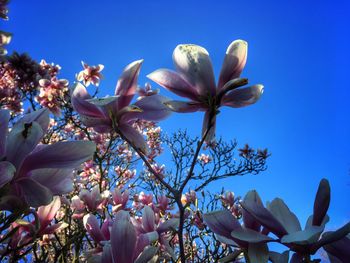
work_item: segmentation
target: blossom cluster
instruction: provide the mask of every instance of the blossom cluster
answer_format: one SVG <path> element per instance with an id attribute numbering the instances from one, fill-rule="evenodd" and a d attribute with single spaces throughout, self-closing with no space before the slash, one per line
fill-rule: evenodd
<path id="1" fill-rule="evenodd" d="M 242 199 L 224 188 L 220 194 L 212 194 L 207 187 L 212 182 L 235 175 L 257 174 L 266 169 L 266 161 L 271 154 L 266 150 L 254 149 L 247 144 L 235 153 L 236 143 L 226 144 L 216 137 L 216 121 L 223 106 L 234 108 L 249 106 L 257 102 L 263 93 L 263 86 L 259 84 L 248 86 L 248 79 L 241 77 L 247 58 L 247 41 L 235 40 L 228 46 L 217 83 L 209 54 L 203 47 L 191 44 L 178 44 L 173 53 L 175 69 L 159 69 L 149 74 L 148 78 L 169 91 L 188 100 L 176 100 L 161 95 L 160 89 L 153 89 L 150 83 L 140 86 L 138 82 L 143 60 L 136 60 L 125 67 L 118 80 L 113 95 L 99 98 L 99 87 L 103 85 L 103 64 L 92 66 L 82 61 L 83 70 L 76 74 L 76 81 L 70 86 L 68 80 L 59 78 L 60 66 L 42 61 L 38 63 L 25 54 L 14 53 L 0 58 L 0 261 L 16 262 L 24 258 L 38 262 L 109 262 L 113 263 L 152 262 L 269 262 L 289 263 L 289 253 L 293 262 L 312 262 L 311 258 L 322 247 L 333 262 L 347 262 L 350 256 L 346 248 L 349 244 L 349 223 L 335 232 L 323 232 L 329 217 L 327 213 L 330 200 L 330 188 L 327 180 L 322 180 L 315 199 L 313 215 L 309 219 L 306 227 L 303 231 L 298 220 L 281 199 L 276 198 L 265 207 L 256 191 L 251 191 Z M 200 138 L 190 139 L 182 132 L 166 140 L 158 123 L 174 113 L 189 113 L 199 111 L 205 114 Z M 277 242 L 287 247 L 284 253 L 271 251 L 267 245 L 272 242 Z M 9 42 L 11 36 L 0 31 L 0 53 L 5 54 L 3 46 Z M 7 19 L 7 0 L 0 0 L 0 18 Z M 168 148 L 174 165 L 168 164 L 163 154 Z"/>

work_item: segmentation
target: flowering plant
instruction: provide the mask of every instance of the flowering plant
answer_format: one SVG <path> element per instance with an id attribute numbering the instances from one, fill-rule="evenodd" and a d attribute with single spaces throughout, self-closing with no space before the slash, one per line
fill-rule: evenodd
<path id="1" fill-rule="evenodd" d="M 236 108 L 252 105 L 259 100 L 263 92 L 262 84 L 247 86 L 249 79 L 241 77 L 247 58 L 247 41 L 234 40 L 227 48 L 217 85 L 208 51 L 199 45 L 183 44 L 174 48 L 173 59 L 176 70 L 160 69 L 148 74 L 149 79 L 188 101 L 180 101 L 163 96 L 160 89 L 153 89 L 151 84 L 139 85 L 138 80 L 143 60 L 136 60 L 125 67 L 111 96 L 99 97 L 99 89 L 103 84 L 103 64 L 92 66 L 82 61 L 83 68 L 72 82 L 60 77 L 61 66 L 43 60 L 39 63 L 26 54 L 6 54 L 5 46 L 10 42 L 11 34 L 0 31 L 0 262 L 30 261 L 37 262 L 109 262 L 113 263 L 144 262 L 319 262 L 319 252 L 322 248 L 332 262 L 349 262 L 350 222 L 336 231 L 324 231 L 329 220 L 330 186 L 327 179 L 321 180 L 315 199 L 313 212 L 303 230 L 299 220 L 281 199 L 277 198 L 265 206 L 255 190 L 249 191 L 243 199 L 224 189 L 219 193 L 212 193 L 208 187 L 211 183 L 228 177 L 258 174 L 264 171 L 270 154 L 267 149 L 255 149 L 247 144 L 239 149 L 236 141 L 226 142 L 214 133 L 221 106 Z M 164 133 L 158 123 L 176 112 L 188 113 L 204 111 L 203 126 L 199 137 L 192 138 L 185 129 L 171 134 Z M 0 0 L 0 18 L 7 19 L 7 1 Z M 273 251 L 273 243 L 281 244 L 286 250 Z M 163 161 L 170 156 L 171 162 Z"/>

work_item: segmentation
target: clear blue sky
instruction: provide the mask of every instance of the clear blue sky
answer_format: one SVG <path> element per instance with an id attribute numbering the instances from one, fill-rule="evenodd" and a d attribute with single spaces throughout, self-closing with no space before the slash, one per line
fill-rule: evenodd
<path id="1" fill-rule="evenodd" d="M 293 211 L 303 219 L 312 212 L 313 200 L 319 180 L 324 176 L 330 180 L 332 191 L 332 199 L 330 212 L 331 220 L 329 227 L 335 227 L 350 219 L 350 160 L 349 87 L 350 51 L 350 20 L 348 16 L 350 8 L 346 1 L 233 1 L 114 1 L 110 0 L 92 1 L 50 1 L 38 0 L 34 1 L 16 0 L 10 4 L 10 21 L 1 24 L 3 29 L 15 33 L 9 50 L 26 51 L 38 60 L 42 58 L 60 64 L 63 68 L 61 76 L 72 81 L 75 73 L 81 70 L 81 59 L 90 64 L 101 63 L 105 65 L 102 94 L 112 94 L 116 81 L 124 66 L 133 61 L 141 58 L 145 58 L 140 77 L 140 84 L 147 82 L 146 75 L 161 67 L 172 68 L 172 52 L 176 45 L 182 43 L 194 43 L 205 47 L 210 53 L 217 77 L 227 45 L 233 40 L 240 38 L 249 42 L 248 63 L 242 76 L 249 78 L 251 83 L 261 83 L 265 85 L 265 91 L 260 101 L 253 106 L 241 109 L 224 109 L 219 116 L 217 134 L 229 139 L 236 138 L 242 147 L 246 142 L 255 147 L 268 148 L 272 153 L 267 171 L 257 176 L 233 178 L 212 186 L 213 190 L 219 189 L 224 184 L 240 195 L 253 188 L 257 189 L 264 201 L 280 196 L 288 203 Z M 161 125 L 165 131 L 172 131 L 179 127 L 189 129 L 199 135 L 202 118 L 202 114 L 173 115 Z"/>

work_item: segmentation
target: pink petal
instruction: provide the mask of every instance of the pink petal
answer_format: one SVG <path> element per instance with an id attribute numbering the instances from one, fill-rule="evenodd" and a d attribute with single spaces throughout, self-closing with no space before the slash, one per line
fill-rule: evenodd
<path id="1" fill-rule="evenodd" d="M 142 217 L 142 222 L 143 228 L 146 232 L 150 232 L 155 230 L 155 218 L 153 210 L 148 206 L 145 206 L 143 210 Z"/>
<path id="2" fill-rule="evenodd" d="M 106 243 L 103 248 L 102 256 L 101 257 L 101 261 L 97 261 L 99 262 L 108 263 L 115 263 L 115 261 L 113 261 L 112 254 L 112 249 L 110 244 Z"/>
<path id="3" fill-rule="evenodd" d="M 160 237 L 157 231 L 154 231 L 143 234 L 139 234 L 138 236 L 137 243 L 135 250 L 134 257 L 136 257 L 142 253 L 146 247 L 159 240 Z M 147 260 L 146 262 L 148 262 Z"/>
<path id="4" fill-rule="evenodd" d="M 10 114 L 8 110 L 0 110 L 0 159 L 5 154 L 6 144 L 6 139 L 8 132 L 8 123 L 10 118 Z"/>
<path id="5" fill-rule="evenodd" d="M 245 211 L 251 215 L 257 221 L 266 228 L 267 228 L 273 233 L 279 237 L 281 238 L 283 236 L 288 234 L 288 233 L 284 227 L 273 215 L 273 214 L 262 205 L 261 200 L 259 196 L 255 190 L 254 190 L 247 193 L 248 198 L 245 198 L 243 203 L 241 201 L 241 205 Z"/>
<path id="6" fill-rule="evenodd" d="M 120 122 L 128 122 L 132 120 L 139 119 L 141 119 L 151 121 L 159 121 L 164 119 L 169 116 L 171 112 L 168 107 L 167 107 L 163 104 L 168 101 L 169 101 L 169 99 L 163 96 L 157 94 L 155 95 L 147 96 L 137 101 L 134 105 L 138 107 L 143 111 L 141 112 L 129 112 L 122 116 Z"/>
<path id="7" fill-rule="evenodd" d="M 158 229 L 157 227 L 157 232 L 160 233 L 161 233 L 174 230 L 179 226 L 179 219 L 177 218 L 172 218 L 168 220 L 167 220 L 160 224 L 159 225 Z"/>
<path id="8" fill-rule="evenodd" d="M 182 97 L 184 97 L 188 98 L 192 100 L 198 100 L 199 95 L 195 87 L 193 86 L 188 82 L 178 73 L 177 72 L 165 69 L 160 69 L 155 71 L 148 75 L 147 76 L 147 77 L 166 89 Z"/>
<path id="9" fill-rule="evenodd" d="M 93 239 L 95 242 L 99 242 L 103 240 L 105 240 L 105 238 L 102 232 L 101 231 L 98 220 L 97 219 L 94 215 L 90 214 L 88 214 L 84 216 L 83 221 L 84 226 L 87 231 Z"/>
<path id="10" fill-rule="evenodd" d="M 173 56 L 173 60 L 178 71 L 185 76 L 187 81 L 191 83 L 191 86 L 195 86 L 198 94 L 203 97 L 214 96 L 216 93 L 216 87 L 214 79 L 214 74 L 211 61 L 210 60 L 208 52 L 202 47 L 196 45 L 190 44 L 183 44 L 177 46 L 174 51 Z"/>
<path id="11" fill-rule="evenodd" d="M 92 127 L 96 132 L 102 133 L 106 133 L 111 131 L 112 127 L 111 120 L 109 119 L 103 118 L 99 118 L 91 117 L 84 115 L 79 115 L 80 119 L 83 124 L 88 127 Z"/>
<path id="12" fill-rule="evenodd" d="M 147 145 L 143 136 L 131 126 L 126 124 L 124 124 L 118 127 L 123 136 L 126 137 L 131 144 L 138 149 L 141 150 L 142 153 L 146 154 L 148 150 L 147 147 Z"/>
<path id="13" fill-rule="evenodd" d="M 247 57 L 247 50 L 248 44 L 246 41 L 240 40 L 236 40 L 231 43 L 227 49 L 226 53 L 220 74 L 218 85 L 218 89 L 220 90 L 225 84 L 226 83 L 232 79 L 237 78 L 239 77 L 246 63 Z"/>
<path id="14" fill-rule="evenodd" d="M 11 181 L 13 177 L 16 170 L 16 169 L 10 162 L 6 161 L 1 161 L 0 164 L 0 188 L 4 186 L 6 184 Z"/>
<path id="15" fill-rule="evenodd" d="M 71 101 L 74 109 L 80 114 L 82 115 L 86 115 L 88 117 L 102 118 L 102 119 L 106 118 L 106 117 L 103 111 L 97 106 L 87 101 L 87 100 L 91 99 L 91 97 L 88 93 L 83 85 L 79 83 L 76 83 L 73 88 L 74 89 L 71 97 Z"/>
<path id="16" fill-rule="evenodd" d="M 95 143 L 88 141 L 68 141 L 64 142 L 58 142 L 54 144 L 45 147 L 39 150 L 32 153 L 26 158 L 20 171 L 21 174 L 24 174 L 29 171 L 32 170 L 44 168 L 64 168 L 66 169 L 75 168 L 84 162 L 92 158 L 95 151 L 96 147 Z"/>
<path id="17" fill-rule="evenodd" d="M 188 102 L 172 100 L 173 101 L 168 101 L 164 103 L 171 111 L 182 113 L 187 113 L 199 111 L 206 110 L 207 106 L 205 104 L 197 102 L 193 102 L 193 101 Z"/>
<path id="18" fill-rule="evenodd" d="M 133 62 L 126 67 L 123 72 L 117 83 L 115 93 L 115 95 L 120 95 L 121 97 L 119 101 L 118 102 L 117 109 L 120 109 L 130 104 L 131 101 L 133 97 L 136 92 L 137 85 L 137 81 L 140 70 L 143 60 L 139 60 L 134 62 Z"/>
<path id="19" fill-rule="evenodd" d="M 12 129 L 8 136 L 7 140 L 6 151 L 6 160 L 10 162 L 19 170 L 22 163 L 29 153 L 31 153 L 37 145 L 41 140 L 43 136 L 43 132 L 41 127 L 38 123 L 34 122 L 28 124 L 24 123 L 16 124 Z"/>
<path id="20" fill-rule="evenodd" d="M 72 169 L 39 169 L 32 171 L 32 172 L 30 177 L 39 183 L 43 185 L 49 189 L 55 195 L 60 195 L 68 193 L 72 191 L 73 189 L 73 173 Z"/>
<path id="21" fill-rule="evenodd" d="M 226 94 L 223 98 L 222 103 L 223 105 L 231 107 L 236 108 L 247 106 L 255 103 L 259 99 L 263 92 L 263 85 L 258 84 L 250 87 L 236 89 Z"/>
<path id="22" fill-rule="evenodd" d="M 142 252 L 136 259 L 134 262 L 137 263 L 144 263 L 151 262 L 154 260 L 152 260 L 155 254 L 157 253 L 158 249 L 157 247 L 151 246 L 147 246 Z"/>
<path id="23" fill-rule="evenodd" d="M 232 239 L 231 232 L 236 229 L 240 229 L 242 227 L 241 226 L 238 220 L 227 210 L 219 210 L 221 211 L 217 211 L 209 213 L 203 215 L 203 220 L 214 233 L 225 237 L 229 239 Z"/>
<path id="24" fill-rule="evenodd" d="M 53 197 L 52 194 L 49 189 L 45 187 L 37 182 L 29 178 L 24 177 L 16 181 L 16 185 L 20 188 L 25 199 L 29 206 L 33 207 L 37 207 L 45 205 L 47 205 L 51 202 Z"/>
<path id="25" fill-rule="evenodd" d="M 37 213 L 40 220 L 40 229 L 42 230 L 46 228 L 51 222 L 55 216 L 57 212 L 60 208 L 61 206 L 60 197 L 56 196 L 57 197 L 54 197 L 52 202 L 49 204 L 45 206 L 40 206 L 38 209 Z"/>
<path id="26" fill-rule="evenodd" d="M 113 262 L 129 263 L 133 263 L 133 257 L 137 239 L 136 232 L 133 225 L 127 220 L 119 220 L 114 222 L 111 232 L 111 244 L 112 248 Z"/>

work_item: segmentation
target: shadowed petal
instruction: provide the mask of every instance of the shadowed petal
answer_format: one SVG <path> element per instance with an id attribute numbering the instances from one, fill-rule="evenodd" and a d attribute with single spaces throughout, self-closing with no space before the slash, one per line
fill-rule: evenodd
<path id="1" fill-rule="evenodd" d="M 329 254 L 335 257 L 341 261 L 342 262 L 349 262 L 350 256 L 350 238 L 346 237 L 343 238 L 330 244 L 328 244 L 323 247 L 326 251 Z"/>
<path id="2" fill-rule="evenodd" d="M 32 171 L 31 175 L 30 177 L 39 183 L 50 189 L 53 195 L 60 195 L 68 193 L 72 191 L 73 189 L 73 171 L 70 169 L 51 169 L 47 168 L 45 169 L 39 169 Z"/>
<path id="3" fill-rule="evenodd" d="M 123 72 L 118 81 L 116 86 L 115 95 L 120 95 L 120 99 L 118 101 L 117 110 L 121 109 L 126 106 L 129 105 L 136 91 L 137 85 L 137 81 L 140 70 L 143 60 L 139 60 L 134 62 L 133 62 L 126 67 Z"/>
<path id="4" fill-rule="evenodd" d="M 147 246 L 140 255 L 136 258 L 135 263 L 146 263 L 151 261 L 151 260 L 157 252 L 158 250 L 158 248 L 151 246 Z"/>
<path id="5" fill-rule="evenodd" d="M 269 260 L 273 263 L 288 263 L 289 259 L 289 252 L 288 250 L 281 253 L 282 254 L 276 252 L 270 251 L 269 254 Z"/>
<path id="6" fill-rule="evenodd" d="M 97 261 L 100 263 L 102 262 L 105 263 L 116 263 L 114 262 L 113 262 L 112 253 L 112 249 L 110 244 L 108 243 L 106 243 L 103 248 L 102 256 L 101 257 L 101 261 Z"/>
<path id="7" fill-rule="evenodd" d="M 167 220 L 160 224 L 158 228 L 157 227 L 157 232 L 160 233 L 161 233 L 174 230 L 179 226 L 179 219 L 177 218 L 172 218 L 168 220 Z"/>
<path id="8" fill-rule="evenodd" d="M 28 124 L 26 123 L 22 123 L 13 127 L 9 134 L 7 139 L 6 152 L 6 160 L 10 162 L 19 170 L 19 169 L 27 155 L 32 152 L 37 145 L 41 140 L 43 136 L 43 132 L 41 127 L 38 123 L 34 122 Z"/>
<path id="9" fill-rule="evenodd" d="M 32 170 L 44 168 L 67 168 L 65 169 L 75 168 L 84 162 L 92 158 L 95 151 L 96 147 L 95 143 L 88 141 L 67 141 L 65 142 L 58 142 L 54 144 L 46 146 L 39 150 L 34 152 L 27 157 L 24 162 L 20 172 L 21 174 Z"/>
<path id="10" fill-rule="evenodd" d="M 51 202 L 53 197 L 52 194 L 49 189 L 29 178 L 24 177 L 16 181 L 17 186 L 20 187 L 20 188 L 27 203 L 32 207 L 37 207 L 45 205 L 47 205 Z"/>
<path id="11" fill-rule="evenodd" d="M 313 214 L 313 219 L 312 224 L 316 226 L 320 226 L 328 210 L 330 202 L 330 186 L 328 180 L 324 179 L 322 179 L 319 184 L 319 185 L 315 199 L 314 203 Z"/>
<path id="12" fill-rule="evenodd" d="M 163 104 L 169 101 L 169 99 L 168 98 L 160 95 L 151 95 L 153 96 L 148 96 L 144 97 L 140 100 L 136 101 L 134 105 L 140 108 L 143 111 L 135 112 L 129 112 L 123 115 L 126 115 L 122 117 L 121 122 L 127 122 L 131 120 L 140 119 L 151 121 L 159 121 L 164 119 L 169 116 L 171 112 L 168 107 L 167 107 Z"/>
<path id="13" fill-rule="evenodd" d="M 193 86 L 178 73 L 177 72 L 166 69 L 159 69 L 146 76 L 147 77 L 166 89 L 182 97 L 185 97 L 195 101 L 198 100 L 199 95 L 195 87 Z"/>
<path id="14" fill-rule="evenodd" d="M 43 108 L 24 115 L 23 118 L 16 123 L 15 126 L 20 124 L 27 123 L 37 122 L 41 127 L 44 134 L 47 130 L 49 125 L 50 119 L 49 115 L 50 111 L 48 109 L 44 108 Z"/>
<path id="15" fill-rule="evenodd" d="M 145 248 L 146 247 L 150 245 L 159 239 L 159 236 L 157 232 L 156 231 L 152 231 L 154 232 L 151 232 L 143 234 L 139 234 L 138 237 L 136 246 L 134 254 L 134 257 L 136 257 L 142 253 L 142 252 Z"/>
<path id="16" fill-rule="evenodd" d="M 244 224 L 244 226 L 253 230 L 260 232 L 260 230 L 261 224 L 251 215 L 246 210 L 242 209 L 242 216 Z M 263 205 L 261 200 L 258 194 L 254 191 L 249 191 L 245 196 L 243 200 L 244 203 L 254 202 L 261 206 Z"/>
<path id="17" fill-rule="evenodd" d="M 214 75 L 212 65 L 207 50 L 202 47 L 196 45 L 190 44 L 181 44 L 176 47 L 173 53 L 173 60 L 175 65 L 177 69 L 186 79 L 191 85 L 196 88 L 198 94 L 203 97 L 207 98 L 209 95 L 214 96 L 216 93 L 216 87 L 214 79 Z"/>
<path id="18" fill-rule="evenodd" d="M 16 170 L 16 169 L 11 163 L 6 161 L 2 161 L 1 163 L 0 161 L 0 188 L 9 182 L 10 182 L 13 177 Z"/>
<path id="19" fill-rule="evenodd" d="M 235 89 L 228 93 L 224 95 L 224 96 L 222 100 L 222 105 L 229 106 L 229 107 L 238 108 L 250 105 L 255 103 L 259 99 L 263 92 L 263 85 L 258 84 L 253 86 L 249 87 Z"/>
<path id="20" fill-rule="evenodd" d="M 111 131 L 112 127 L 112 123 L 110 119 L 104 118 L 89 117 L 85 115 L 80 115 L 79 117 L 81 121 L 84 125 L 88 127 L 92 127 L 96 132 L 103 133 L 107 133 Z"/>
<path id="21" fill-rule="evenodd" d="M 250 262 L 252 262 L 267 263 L 269 258 L 269 251 L 266 243 L 250 243 L 248 247 L 248 255 Z"/>
<path id="22" fill-rule="evenodd" d="M 303 260 L 303 256 L 299 255 L 301 254 L 295 253 L 294 253 L 291 258 L 290 263 L 301 263 L 305 262 Z"/>
<path id="23" fill-rule="evenodd" d="M 272 215 L 270 211 L 265 208 L 259 201 L 255 201 L 261 199 L 258 197 L 254 198 L 250 198 L 245 200 L 246 201 L 241 202 L 241 205 L 246 212 L 247 212 L 252 216 L 262 225 L 267 228 L 276 235 L 281 238 L 283 236 L 288 234 L 288 233 L 281 223 Z M 247 193 L 251 195 L 253 196 L 256 195 L 258 196 L 257 192 L 254 190 Z"/>
<path id="24" fill-rule="evenodd" d="M 232 239 L 231 233 L 235 230 L 241 228 L 241 226 L 237 219 L 227 210 L 219 210 L 221 211 L 217 211 L 209 213 L 203 215 L 203 219 L 210 229 L 212 231 L 216 234 L 223 236 L 227 238 Z"/>
<path id="25" fill-rule="evenodd" d="M 247 57 L 247 50 L 248 44 L 246 41 L 240 40 L 236 40 L 231 43 L 227 49 L 226 53 L 220 74 L 218 85 L 218 89 L 220 90 L 225 84 L 226 83 L 231 80 L 239 77 L 246 63 Z"/>
<path id="26" fill-rule="evenodd" d="M 103 240 L 105 240 L 105 238 L 102 232 L 101 231 L 99 223 L 97 219 L 94 215 L 90 214 L 88 214 L 84 216 L 83 221 L 84 226 L 87 231 L 93 239 L 95 242 L 99 242 Z"/>
<path id="27" fill-rule="evenodd" d="M 343 226 L 335 231 L 332 231 L 323 233 L 321 239 L 314 245 L 312 247 L 311 251 L 312 251 L 316 252 L 320 247 L 335 242 L 344 238 L 350 233 L 350 222 L 349 222 Z"/>
<path id="28" fill-rule="evenodd" d="M 291 233 L 286 235 L 282 237 L 281 242 L 286 244 L 293 243 L 291 244 L 306 245 L 316 243 L 324 229 L 325 228 L 317 226 L 313 226 L 307 229 Z"/>
<path id="29" fill-rule="evenodd" d="M 10 114 L 8 110 L 0 110 L 0 159 L 5 154 L 6 148 L 6 139 L 8 132 L 8 123 L 10 118 Z"/>
<path id="30" fill-rule="evenodd" d="M 239 228 L 231 232 L 231 236 L 236 239 L 250 243 L 256 243 L 272 241 L 275 240 L 254 230 L 252 230 L 248 228 Z"/>
<path id="31" fill-rule="evenodd" d="M 300 223 L 298 219 L 295 214 L 290 211 L 288 207 L 283 201 L 283 200 L 279 198 L 275 198 L 267 207 L 267 208 L 273 215 L 284 227 L 288 232 L 289 233 L 298 232 L 296 231 L 301 231 L 301 228 Z"/>
<path id="32" fill-rule="evenodd" d="M 175 112 L 184 113 L 189 113 L 198 111 L 208 108 L 204 104 L 196 102 L 192 102 L 192 101 L 189 102 L 172 100 L 164 103 L 168 108 L 170 110 Z"/>
<path id="33" fill-rule="evenodd" d="M 131 126 L 125 124 L 118 127 L 123 136 L 126 137 L 129 142 L 143 153 L 146 154 L 148 150 L 147 147 L 147 145 L 143 136 Z"/>
<path id="34" fill-rule="evenodd" d="M 121 220 L 114 222 L 112 227 L 111 234 L 111 244 L 112 248 L 113 262 L 132 263 L 133 261 L 133 257 L 137 239 L 136 232 L 133 225 L 127 220 Z"/>
<path id="35" fill-rule="evenodd" d="M 143 210 L 142 217 L 142 222 L 143 228 L 146 232 L 150 232 L 155 230 L 155 218 L 153 210 L 148 206 L 145 206 Z"/>
<path id="36" fill-rule="evenodd" d="M 92 98 L 91 97 L 88 93 L 86 89 L 83 85 L 79 83 L 75 83 L 73 87 L 73 92 L 71 97 L 71 101 L 74 109 L 81 115 L 85 115 L 88 117 L 102 118 L 106 118 L 106 117 L 102 110 L 97 106 L 92 103 L 88 102 L 88 100 Z"/>

